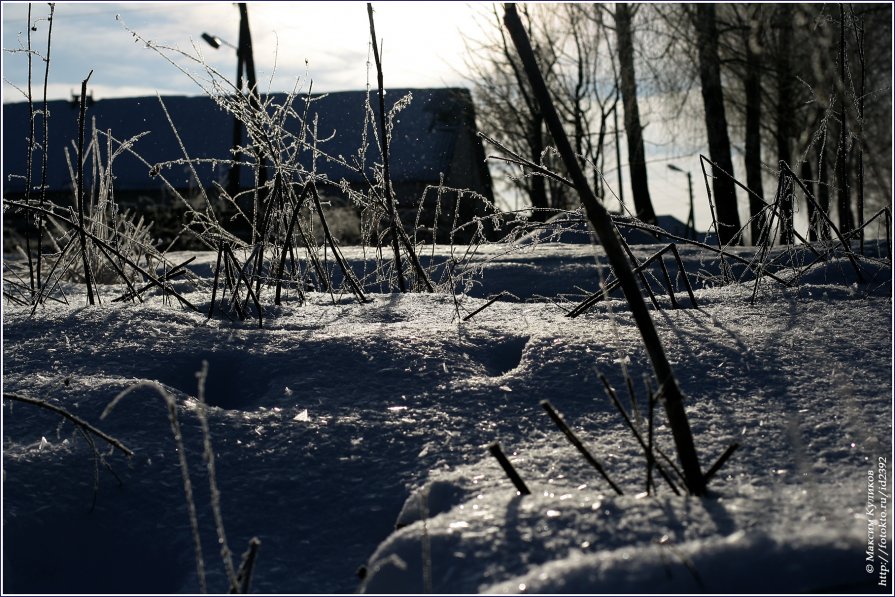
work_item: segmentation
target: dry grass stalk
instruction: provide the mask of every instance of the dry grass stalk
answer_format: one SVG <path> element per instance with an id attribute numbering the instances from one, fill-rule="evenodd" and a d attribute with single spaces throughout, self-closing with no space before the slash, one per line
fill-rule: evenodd
<path id="1" fill-rule="evenodd" d="M 493 442 L 488 448 L 491 455 L 495 457 L 502 468 L 509 478 L 520 495 L 530 495 L 530 491 L 518 473 L 502 451 L 499 442 Z"/>
<path id="2" fill-rule="evenodd" d="M 600 463 L 596 459 L 568 426 L 559 414 L 547 400 L 544 400 L 540 403 L 551 419 L 563 433 L 571 444 L 573 445 L 584 458 L 610 486 L 617 495 L 623 495 L 623 491 L 614 483 Z"/>
<path id="3" fill-rule="evenodd" d="M 655 261 L 659 261 L 666 282 L 666 286 L 672 301 L 673 308 L 680 308 L 675 298 L 673 285 L 662 257 L 667 252 L 671 251 L 678 264 L 679 272 L 682 277 L 693 308 L 697 306 L 695 298 L 686 271 L 675 244 L 671 243 L 658 251 L 632 270 L 635 274 L 641 275 L 644 286 L 649 290 L 649 285 L 642 276 L 643 272 Z M 603 288 L 587 297 L 566 315 L 573 318 L 586 312 L 613 291 L 621 286 L 621 281 L 617 278 L 606 284 Z M 650 295 L 658 309 L 658 304 L 650 289 Z"/>
<path id="4" fill-rule="evenodd" d="M 509 31 L 558 150 L 580 196 L 591 224 L 597 232 L 614 272 L 618 277 L 652 363 L 664 401 L 666 412 L 673 434 L 679 458 L 684 470 L 687 488 L 692 495 L 703 495 L 705 491 L 705 481 L 700 466 L 692 434 L 683 404 L 683 397 L 678 386 L 656 330 L 639 290 L 636 278 L 623 251 L 620 247 L 612 221 L 608 213 L 596 197 L 584 174 L 567 137 L 539 68 L 526 30 L 519 17 L 514 4 L 505 4 L 504 24 Z"/>
<path id="5" fill-rule="evenodd" d="M 713 478 L 718 471 L 732 455 L 735 450 L 739 448 L 739 443 L 734 443 L 727 448 L 713 465 L 709 469 L 706 474 L 706 478 L 707 482 Z"/>
<path id="6" fill-rule="evenodd" d="M 235 593 L 248 594 L 250 591 L 250 585 L 258 550 L 260 546 L 261 542 L 256 536 L 249 540 L 249 546 L 247 550 L 243 555 L 240 567 L 236 575 L 236 583 L 230 587 L 230 593 Z"/>
<path id="7" fill-rule="evenodd" d="M 150 273 L 136 262 L 134 258 L 113 247 L 109 243 L 83 227 L 79 227 L 74 221 L 53 211 L 54 205 L 50 204 L 50 209 L 26 204 L 5 198 L 4 202 L 14 207 L 38 212 L 69 224 L 93 243 L 103 248 L 109 254 L 114 256 L 146 278 L 152 285 L 160 288 L 163 292 L 170 293 L 178 299 L 181 304 L 199 312 L 195 306 L 172 287 L 162 281 L 156 276 Z"/>
<path id="8" fill-rule="evenodd" d="M 84 168 L 84 144 L 87 84 L 93 71 L 91 70 L 87 77 L 82 81 L 78 125 L 79 131 L 77 151 L 78 168 L 76 178 L 76 200 L 78 212 L 78 226 L 80 242 L 80 247 L 84 270 L 85 280 L 87 288 L 88 304 L 92 306 L 95 302 L 92 285 L 94 281 L 88 257 L 87 239 L 85 233 L 86 223 L 84 205 L 83 172 Z"/>
<path id="9" fill-rule="evenodd" d="M 600 374 L 599 376 L 604 386 L 606 392 L 616 408 L 622 416 L 625 422 L 644 452 L 648 463 L 648 471 L 651 467 L 650 463 L 653 462 L 663 478 L 676 495 L 680 495 L 678 488 L 661 466 L 656 463 L 653 454 L 653 445 L 645 443 L 637 426 L 631 419 L 619 400 L 614 390 L 604 375 Z"/>
<path id="10" fill-rule="evenodd" d="M 385 112 L 384 81 L 382 66 L 379 51 L 378 41 L 376 37 L 372 3 L 367 3 L 371 40 L 377 74 L 377 78 L 379 93 L 379 119 L 381 144 L 383 164 L 383 176 L 384 198 L 388 211 L 392 233 L 392 248 L 394 253 L 395 269 L 399 288 L 402 293 L 407 292 L 404 279 L 399 246 L 398 229 L 400 225 L 396 208 L 396 202 L 391 184 L 390 173 L 389 145 L 390 135 L 387 129 Z"/>
<path id="11" fill-rule="evenodd" d="M 205 397 L 205 386 L 208 374 L 208 362 L 203 359 L 200 371 L 196 373 L 197 383 L 197 393 L 198 407 L 197 411 L 203 438 L 203 454 L 208 475 L 211 504 L 221 556 L 228 578 L 231 587 L 239 586 L 237 573 L 234 568 L 231 554 L 225 532 L 220 500 L 220 493 L 217 482 L 214 452 L 211 441 L 211 436 L 207 416 L 207 407 Z"/>
<path id="12" fill-rule="evenodd" d="M 5 392 L 2 397 L 8 400 L 20 402 L 46 409 L 56 413 L 62 416 L 73 423 L 80 429 L 95 436 L 100 438 L 114 448 L 120 451 L 128 457 L 132 457 L 134 452 L 117 439 L 105 433 L 81 418 L 60 407 L 43 400 L 22 395 L 17 393 Z"/>
<path id="13" fill-rule="evenodd" d="M 517 301 L 521 299 L 508 291 L 503 291 L 489 299 L 486 303 L 464 317 L 463 316 L 462 321 L 467 321 L 493 304 L 502 298 L 509 297 Z"/>
<path id="14" fill-rule="evenodd" d="M 194 544 L 197 572 L 201 593 L 207 593 L 207 589 L 204 559 L 198 521 L 198 517 L 193 490 L 181 427 L 177 415 L 177 404 L 174 398 L 160 383 L 153 381 L 145 381 L 133 384 L 118 394 L 107 406 L 99 418 L 104 420 L 122 399 L 137 389 L 146 388 L 153 390 L 163 399 L 167 407 L 169 423 L 173 434 L 178 456 Z"/>

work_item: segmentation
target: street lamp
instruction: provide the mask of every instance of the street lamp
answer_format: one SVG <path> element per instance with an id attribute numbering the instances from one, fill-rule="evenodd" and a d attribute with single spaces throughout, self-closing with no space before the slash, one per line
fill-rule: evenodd
<path id="1" fill-rule="evenodd" d="M 214 36 L 206 32 L 201 34 L 202 39 L 215 49 L 219 49 L 221 45 L 226 45 L 232 48 L 238 52 L 238 47 L 216 36 Z"/>
<path id="2" fill-rule="evenodd" d="M 256 108 L 261 105 L 258 101 L 256 83 L 251 37 L 246 3 L 238 3 L 240 14 L 240 25 L 238 47 L 216 36 L 206 33 L 201 34 L 202 39 L 213 48 L 218 49 L 223 45 L 233 48 L 236 52 L 238 65 L 237 66 L 236 88 L 238 93 L 243 93 L 243 73 L 245 69 L 248 86 L 250 103 Z M 235 154 L 241 142 L 242 127 L 238 117 L 234 116 L 233 148 L 234 152 L 234 161 L 229 174 L 227 193 L 234 198 L 239 191 L 239 164 Z M 266 170 L 262 168 L 262 184 L 266 179 Z"/>
<path id="3" fill-rule="evenodd" d="M 695 240 L 696 236 L 695 223 L 694 200 L 691 173 L 680 168 L 673 164 L 667 164 L 670 170 L 686 174 L 688 181 L 688 187 L 690 207 L 686 228 L 688 236 L 692 234 L 691 238 Z"/>

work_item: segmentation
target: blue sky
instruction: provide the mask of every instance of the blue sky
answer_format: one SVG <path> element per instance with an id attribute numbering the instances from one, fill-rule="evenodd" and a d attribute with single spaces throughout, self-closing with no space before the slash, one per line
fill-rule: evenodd
<path id="1" fill-rule="evenodd" d="M 204 31 L 236 44 L 238 39 L 239 13 L 235 3 L 86 3 L 58 2 L 53 25 L 48 93 L 51 99 L 68 99 L 93 68 L 90 86 L 95 98 L 163 94 L 201 94 L 195 83 L 133 37 L 128 28 L 148 40 L 201 55 L 212 66 L 229 77 L 235 77 L 236 58 L 234 49 L 223 46 L 216 51 L 200 39 Z M 249 4 L 249 16 L 259 83 L 276 91 L 292 90 L 298 77 L 302 77 L 301 89 L 306 90 L 309 76 L 316 91 L 363 89 L 367 83 L 369 33 L 366 6 L 364 2 L 263 2 Z M 461 2 L 375 2 L 377 36 L 384 42 L 383 60 L 387 87 L 432 87 L 461 85 L 464 47 L 460 30 L 473 31 L 472 16 L 476 8 Z M 14 88 L 27 86 L 27 61 L 24 53 L 9 51 L 27 47 L 27 3 L 2 3 L 4 101 L 22 101 L 24 96 Z M 45 54 L 47 39 L 47 3 L 32 4 L 32 19 L 41 19 L 32 33 L 32 48 Z M 36 95 L 42 94 L 43 62 L 35 60 L 33 82 Z"/>

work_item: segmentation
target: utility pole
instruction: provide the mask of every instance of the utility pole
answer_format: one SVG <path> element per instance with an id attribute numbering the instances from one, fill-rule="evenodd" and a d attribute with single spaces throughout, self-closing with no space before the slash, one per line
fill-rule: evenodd
<path id="1" fill-rule="evenodd" d="M 689 202 L 689 213 L 686 225 L 686 231 L 687 237 L 696 240 L 695 220 L 694 199 L 692 181 L 692 175 L 690 171 L 686 171 L 673 164 L 667 164 L 670 170 L 686 174 L 688 182 Z"/>
<path id="2" fill-rule="evenodd" d="M 247 7 L 247 3 L 238 3 L 240 15 L 240 25 L 237 52 L 238 61 L 236 87 L 239 93 L 243 93 L 243 71 L 246 76 L 251 107 L 258 109 L 260 105 L 257 92 L 257 85 Z M 240 189 L 240 166 L 234 155 L 234 163 L 231 169 L 228 184 L 228 193 L 233 197 Z M 236 117 L 234 121 L 233 145 L 234 151 L 242 143 L 242 123 Z"/>
<path id="3" fill-rule="evenodd" d="M 202 37 L 208 44 L 217 50 L 222 45 L 226 45 L 236 50 L 237 58 L 237 72 L 235 86 L 237 93 L 242 94 L 244 85 L 244 73 L 247 80 L 250 104 L 255 110 L 261 106 L 258 96 L 252 44 L 246 3 L 237 3 L 240 14 L 240 23 L 238 43 L 236 46 L 220 38 L 203 32 Z M 228 178 L 227 193 L 234 198 L 240 189 L 240 167 L 236 154 L 237 148 L 242 144 L 242 124 L 239 117 L 235 115 L 232 142 L 234 161 L 230 169 Z M 261 175 L 266 178 L 264 168 Z"/>
<path id="4" fill-rule="evenodd" d="M 619 213 L 623 215 L 625 211 L 624 193 L 623 184 L 623 176 L 621 158 L 620 133 L 618 123 L 618 116 L 617 103 L 616 106 L 613 110 L 615 143 L 616 153 L 616 160 L 618 171 L 618 187 L 619 209 Z"/>

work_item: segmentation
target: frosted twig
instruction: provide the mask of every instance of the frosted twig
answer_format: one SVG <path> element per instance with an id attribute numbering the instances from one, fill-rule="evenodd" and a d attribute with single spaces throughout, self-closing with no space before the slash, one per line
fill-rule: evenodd
<path id="1" fill-rule="evenodd" d="M 107 406 L 99 418 L 104 420 L 122 399 L 137 389 L 146 388 L 153 390 L 164 400 L 168 409 L 168 417 L 177 450 L 194 544 L 198 579 L 201 593 L 207 593 L 204 561 L 197 512 L 181 428 L 177 416 L 177 405 L 173 396 L 167 392 L 161 384 L 155 381 L 141 381 L 130 386 L 118 394 Z"/>
<path id="2" fill-rule="evenodd" d="M 128 448 L 117 439 L 105 433 L 79 417 L 62 408 L 40 399 L 30 397 L 15 393 L 5 392 L 2 397 L 6 399 L 26 403 L 55 412 L 73 423 L 80 429 L 99 437 L 129 457 L 133 456 L 134 452 Z"/>
<path id="3" fill-rule="evenodd" d="M 203 359 L 200 371 L 196 373 L 198 392 L 198 407 L 197 411 L 203 438 L 204 458 L 208 474 L 211 504 L 221 555 L 231 588 L 239 585 L 238 578 L 233 563 L 225 532 L 221 507 L 220 492 L 217 484 L 214 452 L 212 447 L 210 431 L 207 416 L 207 407 L 205 397 L 205 386 L 208 375 L 208 361 Z"/>

